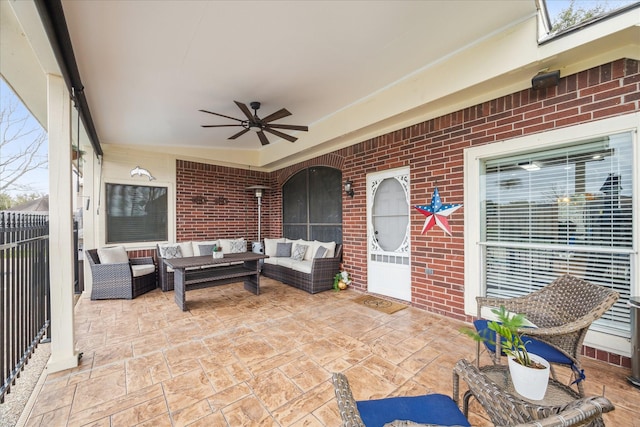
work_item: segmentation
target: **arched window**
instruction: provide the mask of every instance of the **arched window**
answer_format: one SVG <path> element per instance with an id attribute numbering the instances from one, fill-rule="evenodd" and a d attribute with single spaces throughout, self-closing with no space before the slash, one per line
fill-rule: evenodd
<path id="1" fill-rule="evenodd" d="M 301 171 L 292 176 L 283 186 L 283 233 L 286 238 L 295 239 L 342 242 L 342 174 L 340 170 L 328 167 L 312 167 Z"/>

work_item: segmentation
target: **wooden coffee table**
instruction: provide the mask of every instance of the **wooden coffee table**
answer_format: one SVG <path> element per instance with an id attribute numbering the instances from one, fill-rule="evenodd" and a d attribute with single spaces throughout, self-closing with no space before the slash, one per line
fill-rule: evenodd
<path id="1" fill-rule="evenodd" d="M 259 283 L 260 277 L 259 260 L 269 257 L 263 254 L 250 252 L 233 254 L 225 254 L 223 258 L 215 259 L 210 256 L 201 256 L 165 259 L 166 264 L 174 269 L 174 298 L 176 303 L 182 310 L 186 312 L 186 290 L 233 283 L 244 280 L 244 288 L 259 296 L 260 288 Z"/>

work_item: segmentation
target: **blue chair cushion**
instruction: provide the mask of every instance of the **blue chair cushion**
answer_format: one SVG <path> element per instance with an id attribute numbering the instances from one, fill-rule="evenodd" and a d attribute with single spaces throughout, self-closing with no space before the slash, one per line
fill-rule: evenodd
<path id="1" fill-rule="evenodd" d="M 555 348 L 545 343 L 529 337 L 525 335 L 522 339 L 527 342 L 526 347 L 528 352 L 541 356 L 549 362 L 552 363 L 567 365 L 571 365 L 574 363 L 567 356 Z M 475 328 L 482 337 L 489 336 L 491 340 L 495 342 L 495 332 L 487 328 L 488 321 L 484 319 L 480 319 L 473 322 Z M 495 345 L 484 340 L 484 344 L 491 353 L 495 353 Z"/>
<path id="2" fill-rule="evenodd" d="M 436 424 L 446 426 L 470 426 L 468 421 L 452 399 L 446 395 L 438 394 L 430 394 L 421 396 L 399 397 L 392 397 L 383 399 L 363 401 L 357 401 L 357 407 L 364 424 L 368 427 L 381 427 L 385 424 L 397 420 L 409 420 L 417 423 L 430 424 Z"/>

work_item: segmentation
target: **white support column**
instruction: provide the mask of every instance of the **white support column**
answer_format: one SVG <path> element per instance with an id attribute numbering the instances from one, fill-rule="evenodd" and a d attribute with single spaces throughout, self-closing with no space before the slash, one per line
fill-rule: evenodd
<path id="1" fill-rule="evenodd" d="M 50 192 L 49 222 L 50 230 L 49 234 L 51 319 L 51 357 L 48 364 L 49 372 L 56 372 L 78 366 L 78 354 L 75 350 L 74 305 L 74 284 L 73 263 L 74 257 L 73 234 L 71 148 L 71 103 L 69 93 L 61 76 L 47 75 L 48 99 L 49 174 Z"/>

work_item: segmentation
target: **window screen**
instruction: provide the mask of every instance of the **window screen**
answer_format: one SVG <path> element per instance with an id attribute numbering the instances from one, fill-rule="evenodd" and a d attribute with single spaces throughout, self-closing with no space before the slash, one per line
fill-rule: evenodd
<path id="1" fill-rule="evenodd" d="M 153 241 L 166 241 L 168 237 L 167 216 L 167 187 L 158 187 L 115 184 L 106 184 L 106 243 L 119 243 Z"/>
<path id="2" fill-rule="evenodd" d="M 312 167 L 299 172 L 290 178 L 283 186 L 283 232 L 285 237 L 292 239 L 298 239 L 342 242 L 342 175 L 340 170 L 327 167 Z"/>
<path id="3" fill-rule="evenodd" d="M 505 297 L 522 295 L 539 289 L 561 275 L 568 273 L 618 291 L 621 297 L 612 309 L 594 324 L 594 329 L 629 337 L 629 309 L 626 304 L 630 296 L 632 241 L 632 137 L 630 133 L 623 133 L 567 147 L 484 161 L 483 192 L 483 222 L 482 239 L 487 295 Z"/>

